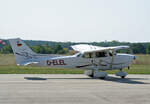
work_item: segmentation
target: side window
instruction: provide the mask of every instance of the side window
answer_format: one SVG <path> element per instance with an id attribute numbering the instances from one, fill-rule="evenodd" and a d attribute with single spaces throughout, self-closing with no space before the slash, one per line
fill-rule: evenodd
<path id="1" fill-rule="evenodd" d="M 83 56 L 83 58 L 93 58 L 93 53 L 85 53 Z"/>
<path id="2" fill-rule="evenodd" d="M 107 57 L 107 52 L 96 52 L 96 57 Z"/>

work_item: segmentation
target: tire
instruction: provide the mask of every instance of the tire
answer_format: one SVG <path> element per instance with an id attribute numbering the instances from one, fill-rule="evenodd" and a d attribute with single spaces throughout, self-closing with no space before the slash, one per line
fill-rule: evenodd
<path id="1" fill-rule="evenodd" d="M 122 79 L 126 78 L 124 77 L 126 76 L 121 76 Z"/>
<path id="2" fill-rule="evenodd" d="M 100 77 L 100 79 L 105 79 L 107 77 Z"/>
<path id="3" fill-rule="evenodd" d="M 91 75 L 87 75 L 92 78 L 95 76 Z"/>

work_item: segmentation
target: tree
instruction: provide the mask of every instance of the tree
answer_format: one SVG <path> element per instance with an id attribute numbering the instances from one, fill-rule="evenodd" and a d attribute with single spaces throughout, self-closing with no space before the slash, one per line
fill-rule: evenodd
<path id="1" fill-rule="evenodd" d="M 134 54 L 145 54 L 146 53 L 144 45 L 141 43 L 134 43 L 131 45 L 131 49 L 132 49 Z"/>
<path id="2" fill-rule="evenodd" d="M 13 52 L 11 46 L 9 45 L 5 45 L 5 47 L 4 45 L 2 49 L 1 47 L 0 53 L 7 54 L 12 53 Z"/>
<path id="3" fill-rule="evenodd" d="M 33 52 L 39 53 L 43 53 L 44 54 L 45 53 L 45 49 L 44 46 L 43 46 L 39 44 L 40 45 L 34 46 L 31 48 L 35 51 Z"/>
<path id="4" fill-rule="evenodd" d="M 45 52 L 46 54 L 50 54 L 54 53 L 54 52 L 50 46 L 49 47 L 48 42 L 45 47 L 43 48 L 45 48 Z"/>
<path id="5" fill-rule="evenodd" d="M 59 50 L 60 51 L 64 49 L 61 47 L 62 46 L 58 44 L 54 46 L 53 47 L 52 49 L 54 50 L 54 54 L 59 54 Z M 61 51 L 60 53 L 62 53 Z"/>
<path id="6" fill-rule="evenodd" d="M 150 54 L 150 42 L 148 45 L 147 43 L 146 50 L 146 54 Z"/>

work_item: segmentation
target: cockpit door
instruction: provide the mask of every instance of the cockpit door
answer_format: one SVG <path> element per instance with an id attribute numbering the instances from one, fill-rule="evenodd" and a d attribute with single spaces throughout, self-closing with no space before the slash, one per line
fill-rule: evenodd
<path id="1" fill-rule="evenodd" d="M 94 63 L 96 63 L 99 67 L 99 68 L 103 70 L 108 69 L 110 69 L 112 61 L 112 57 L 109 53 L 109 51 L 105 51 L 101 52 L 96 52 L 95 55 Z"/>

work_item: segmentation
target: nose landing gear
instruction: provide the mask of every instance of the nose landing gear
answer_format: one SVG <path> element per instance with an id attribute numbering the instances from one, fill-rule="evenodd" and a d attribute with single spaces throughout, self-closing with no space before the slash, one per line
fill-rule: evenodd
<path id="1" fill-rule="evenodd" d="M 127 73 L 122 71 L 122 69 L 120 69 L 120 72 L 118 72 L 114 75 L 119 76 L 122 78 L 124 78 L 129 74 Z"/>

